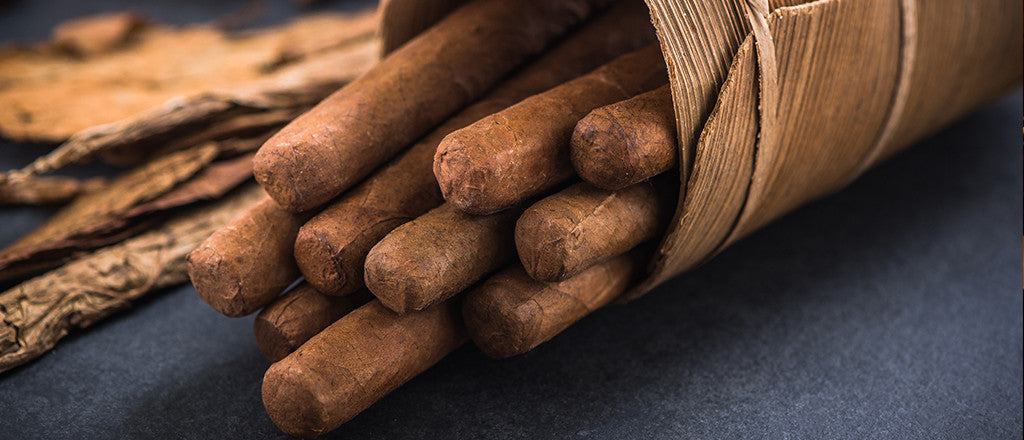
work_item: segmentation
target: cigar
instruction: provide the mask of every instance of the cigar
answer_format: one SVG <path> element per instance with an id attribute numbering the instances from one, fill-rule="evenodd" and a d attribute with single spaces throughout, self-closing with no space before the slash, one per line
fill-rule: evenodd
<path id="1" fill-rule="evenodd" d="M 347 192 L 301 227 L 295 245 L 295 259 L 306 280 L 324 294 L 345 295 L 364 287 L 363 269 L 366 255 L 370 248 L 396 227 L 440 205 L 443 201 L 432 170 L 434 152 L 444 136 L 530 96 L 560 84 L 597 67 L 621 54 L 649 44 L 655 40 L 646 7 L 641 1 L 620 1 L 567 37 L 538 59 L 500 84 L 483 99 L 462 111 L 356 187 Z"/>
<path id="2" fill-rule="evenodd" d="M 378 301 L 371 301 L 332 324 L 284 359 L 272 365 L 265 375 L 262 390 L 264 404 L 271 419 L 285 433 L 297 437 L 312 438 L 338 427 L 402 384 L 431 366 L 466 341 L 465 331 L 456 307 L 451 301 L 422 311 L 399 315 L 382 306 Z"/>
<path id="3" fill-rule="evenodd" d="M 444 204 L 420 217 L 395 229 L 372 248 L 367 256 L 364 270 L 366 286 L 384 306 L 399 313 L 423 309 L 451 297 L 467 288 L 493 271 L 506 265 L 514 259 L 514 234 L 515 221 L 521 211 L 513 210 L 486 216 L 475 216 L 464 213 L 449 204 Z"/>
<path id="4" fill-rule="evenodd" d="M 566 280 L 559 282 L 545 282 L 534 280 L 518 264 L 497 274 L 466 294 L 463 303 L 463 315 L 469 335 L 482 352 L 491 357 L 502 358 L 524 353 L 555 336 L 570 325 L 624 293 L 644 268 L 636 251 L 596 265 Z"/>
<path id="5" fill-rule="evenodd" d="M 673 212 L 674 188 L 678 188 L 678 180 L 666 176 L 656 182 L 643 182 L 615 191 L 600 189 L 586 183 L 579 183 L 539 201 L 526 209 L 516 223 L 515 240 L 520 260 L 526 271 L 532 278 L 543 281 L 559 281 L 571 277 L 596 264 L 619 255 L 640 244 L 660 235 Z"/>
<path id="6" fill-rule="evenodd" d="M 276 299 L 256 316 L 254 323 L 254 334 L 258 347 L 265 357 L 272 362 L 279 361 L 295 350 L 312 337 L 342 317 L 369 301 L 373 296 L 365 289 L 352 295 L 341 297 L 327 296 L 320 293 L 307 283 L 302 283 L 287 293 Z"/>
<path id="7" fill-rule="evenodd" d="M 457 110 L 476 99 L 505 75 L 605 4 L 610 0 L 535 0 L 524 2 L 510 2 L 502 0 L 476 0 L 458 8 L 438 23 L 394 52 L 358 79 L 339 90 L 288 125 L 262 146 L 254 161 L 254 176 L 283 208 L 296 212 L 309 210 L 328 201 L 365 177 L 374 169 Z"/>
<path id="8" fill-rule="evenodd" d="M 571 161 L 578 175 L 584 180 L 600 188 L 617 190 L 653 177 L 677 166 L 677 138 L 673 105 L 670 87 L 666 85 L 626 100 L 595 109 L 576 124 L 571 140 Z"/>
<path id="9" fill-rule="evenodd" d="M 577 122 L 595 108 L 626 99 L 667 82 L 667 75 L 660 50 L 656 44 L 622 56 L 590 73 L 530 98 L 449 135 L 441 142 L 434 159 L 434 172 L 446 201 L 469 213 L 488 214 L 500 211 L 554 187 L 570 178 L 574 173 L 569 156 L 569 141 Z"/>
<path id="10" fill-rule="evenodd" d="M 292 255 L 295 237 L 301 224 L 306 220 L 307 216 L 294 214 L 282 209 L 270 198 L 265 199 L 214 233 L 197 248 L 188 255 L 188 274 L 200 297 L 213 308 L 226 316 L 235 317 L 244 316 L 255 312 L 275 299 L 279 294 L 300 276 Z"/>

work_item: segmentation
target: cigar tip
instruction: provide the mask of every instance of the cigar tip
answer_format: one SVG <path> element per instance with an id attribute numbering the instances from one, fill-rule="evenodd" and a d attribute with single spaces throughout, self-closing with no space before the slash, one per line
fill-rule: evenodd
<path id="1" fill-rule="evenodd" d="M 507 295 L 494 291 L 494 286 L 489 287 L 485 284 L 465 297 L 462 310 L 465 324 L 468 334 L 478 348 L 486 355 L 493 358 L 505 358 L 524 353 L 533 347 L 528 343 L 528 329 L 524 320 L 515 316 L 514 306 L 506 299 Z"/>
<path id="2" fill-rule="evenodd" d="M 319 376 L 305 368 L 299 362 L 290 362 L 291 357 L 271 365 L 265 375 L 262 387 L 262 395 L 266 411 L 277 427 L 289 435 L 302 438 L 313 438 L 333 428 L 326 404 L 317 391 L 323 389 L 316 380 Z"/>
<path id="3" fill-rule="evenodd" d="M 570 259 L 569 244 L 565 238 L 570 236 L 570 231 L 562 225 L 555 222 L 549 221 L 551 217 L 540 211 L 544 206 L 542 201 L 526 210 L 517 221 L 515 232 L 515 243 L 520 260 L 527 274 L 533 279 L 543 281 L 561 281 L 568 277 L 569 273 L 566 264 Z"/>
<path id="4" fill-rule="evenodd" d="M 459 130 L 443 138 L 438 147 L 433 166 L 435 176 L 445 200 L 465 212 L 478 215 L 484 215 L 496 212 L 485 205 L 487 201 L 489 177 L 487 173 L 488 166 L 476 163 L 479 160 L 486 159 L 485 155 L 475 153 L 471 147 L 472 139 L 464 139 Z"/>
<path id="5" fill-rule="evenodd" d="M 383 306 L 392 311 L 399 314 L 405 314 L 417 310 L 421 310 L 425 307 L 419 303 L 409 287 L 403 283 L 385 279 L 378 276 L 369 276 L 371 270 L 367 269 L 366 286 L 369 291 L 374 295 Z"/>
<path id="6" fill-rule="evenodd" d="M 429 300 L 438 296 L 425 294 L 435 290 L 431 282 L 437 279 L 440 275 L 435 272 L 430 272 L 430 276 L 424 280 L 418 275 L 421 271 L 409 264 L 408 259 L 398 256 L 408 253 L 403 249 L 397 249 L 387 237 L 370 250 L 366 258 L 364 268 L 364 279 L 366 287 L 379 301 L 385 307 L 398 314 L 404 314 L 417 310 L 424 309 L 432 304 Z M 401 231 L 396 230 L 399 234 L 388 237 L 395 237 L 400 236 Z M 399 243 L 403 240 L 393 240 Z"/>
<path id="7" fill-rule="evenodd" d="M 604 106 L 593 111 L 579 121 L 571 136 L 570 145 L 570 159 L 575 170 L 582 179 L 596 186 L 607 189 L 618 189 L 627 185 L 630 180 L 629 169 L 620 166 L 624 160 L 630 158 L 628 144 L 630 140 L 626 135 L 632 131 L 612 128 L 622 125 Z"/>
<path id="8" fill-rule="evenodd" d="M 319 292 L 330 295 L 340 295 L 345 293 L 344 288 L 348 279 L 344 270 L 340 270 L 339 263 L 335 257 L 336 252 L 329 239 L 323 237 L 313 228 L 308 227 L 310 223 L 300 228 L 294 246 L 294 257 L 300 271 L 307 281 L 316 288 Z"/>
<path id="9" fill-rule="evenodd" d="M 271 362 L 277 362 L 284 358 L 298 347 L 293 344 L 290 338 L 277 326 L 266 317 L 263 311 L 255 318 L 253 331 L 259 349 L 264 356 Z"/>
<path id="10" fill-rule="evenodd" d="M 233 271 L 225 270 L 222 264 L 223 259 L 215 247 L 203 244 L 188 255 L 188 271 L 190 279 L 200 298 L 217 311 L 229 317 L 240 317 L 253 313 L 257 308 L 249 306 L 244 300 L 244 296 L 241 291 L 241 285 L 234 275 Z"/>
<path id="11" fill-rule="evenodd" d="M 323 134 L 309 133 L 305 130 L 289 129 L 290 124 L 266 141 L 253 157 L 253 174 L 256 180 L 280 207 L 295 213 L 307 211 L 327 201 L 335 195 L 333 184 L 339 179 L 330 177 L 338 172 L 320 157 L 312 157 L 311 151 L 317 151 L 310 143 L 310 139 L 322 138 Z"/>
<path id="12" fill-rule="evenodd" d="M 295 194 L 289 187 L 293 177 L 285 167 L 281 166 L 282 159 L 277 147 L 272 145 L 273 137 L 259 149 L 253 159 L 253 174 L 255 179 L 281 208 L 291 211 L 296 211 L 297 205 Z"/>

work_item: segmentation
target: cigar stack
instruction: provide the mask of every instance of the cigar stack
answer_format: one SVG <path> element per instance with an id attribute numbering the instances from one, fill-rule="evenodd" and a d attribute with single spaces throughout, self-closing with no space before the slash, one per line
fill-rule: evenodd
<path id="1" fill-rule="evenodd" d="M 288 434 L 309 438 L 334 429 L 470 339 L 486 354 L 500 358 L 527 352 L 633 287 L 671 216 L 678 190 L 676 131 L 666 69 L 645 5 L 641 1 L 569 0 L 524 3 L 479 0 L 464 5 L 271 137 L 254 158 L 254 173 L 269 196 L 217 232 L 189 255 L 189 274 L 202 299 L 227 316 L 242 316 L 258 312 L 254 331 L 260 350 L 274 363 L 264 377 L 263 400 L 272 420 Z"/>
<path id="2" fill-rule="evenodd" d="M 189 256 L 189 274 L 201 298 L 228 317 L 258 313 L 254 331 L 260 349 L 273 363 L 263 379 L 263 401 L 272 420 L 287 434 L 311 438 L 336 428 L 470 339 L 492 357 L 516 356 L 538 346 L 594 310 L 649 288 L 651 284 L 702 262 L 733 241 L 792 208 L 826 194 L 906 143 L 892 141 L 896 123 L 945 111 L 915 89 L 911 66 L 925 73 L 933 59 L 895 43 L 916 38 L 914 17 L 922 16 L 921 32 L 944 29 L 932 15 L 918 14 L 909 1 L 709 2 L 718 9 L 677 11 L 651 0 L 654 16 L 671 9 L 675 22 L 658 26 L 673 64 L 666 66 L 644 3 L 638 0 L 559 0 L 516 2 L 478 0 L 466 2 L 269 138 L 254 156 L 253 174 L 269 196 L 214 234 Z M 990 89 L 978 86 L 950 112 L 960 114 L 1011 83 L 1000 79 Z M 1020 64 L 976 64 L 1016 82 Z M 674 114 L 680 83 L 691 107 Z M 870 63 L 850 54 L 864 50 L 888 58 Z M 653 267 L 655 243 L 672 228 Z M 845 69 L 855 63 L 877 67 L 877 71 Z M 975 31 L 956 31 L 963 42 Z M 929 111 L 900 113 L 917 105 Z"/>

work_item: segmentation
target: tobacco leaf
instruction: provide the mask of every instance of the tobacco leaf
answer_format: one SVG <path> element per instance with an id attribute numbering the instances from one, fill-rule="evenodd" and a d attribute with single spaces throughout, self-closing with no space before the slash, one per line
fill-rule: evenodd
<path id="1" fill-rule="evenodd" d="M 54 29 L 52 40 L 53 46 L 74 55 L 87 57 L 109 52 L 127 43 L 134 33 L 148 26 L 148 21 L 140 14 L 133 12 L 118 12 L 75 19 L 62 23 Z"/>
<path id="2" fill-rule="evenodd" d="M 107 180 L 101 178 L 95 178 L 83 180 L 70 177 L 58 176 L 35 176 L 15 182 L 0 182 L 0 205 L 55 205 L 65 203 L 82 194 L 94 191 L 104 186 Z"/>
<path id="3" fill-rule="evenodd" d="M 123 308 L 146 293 L 187 280 L 186 255 L 217 229 L 264 197 L 265 193 L 255 184 L 251 184 L 215 202 L 193 208 L 151 231 L 82 257 L 0 294 L 0 373 L 33 359 L 51 348 L 72 329 L 84 328 Z"/>
<path id="4" fill-rule="evenodd" d="M 81 198 L 54 215 L 49 221 L 16 242 L 0 254 L 0 262 L 5 261 L 7 255 L 36 247 L 46 243 L 63 240 L 100 221 L 126 212 L 136 205 L 153 199 L 194 175 L 216 158 L 218 151 L 216 144 L 209 143 L 158 158 L 117 178 L 104 189 Z"/>
<path id="5" fill-rule="evenodd" d="M 198 95 L 205 92 L 273 76 L 282 68 L 326 51 L 341 48 L 348 44 L 372 39 L 376 25 L 375 11 L 351 15 L 333 14 L 311 15 L 284 25 L 263 30 L 230 34 L 209 25 L 194 25 L 178 29 L 159 25 L 144 25 L 141 18 L 126 14 L 70 23 L 60 27 L 52 41 L 29 48 L 12 48 L 0 52 L 0 103 L 0 133 L 17 141 L 61 142 L 83 129 L 126 119 L 176 97 Z"/>
<path id="6" fill-rule="evenodd" d="M 49 172 L 70 164 L 88 159 L 102 153 L 107 157 L 137 157 L 157 148 L 170 149 L 207 140 L 217 140 L 225 136 L 242 135 L 250 131 L 282 125 L 315 104 L 334 91 L 361 74 L 376 62 L 379 56 L 377 40 L 368 40 L 320 53 L 279 69 L 269 76 L 230 87 L 177 98 L 118 122 L 92 127 L 77 133 L 55 150 L 22 169 L 0 176 L 0 180 L 15 180 L 34 174 Z"/>
<path id="7" fill-rule="evenodd" d="M 202 200 L 217 198 L 252 177 L 252 153 L 270 134 L 266 133 L 253 138 L 229 140 L 217 143 L 208 143 L 186 150 L 164 156 L 117 179 L 105 188 L 83 197 L 59 212 L 48 222 L 0 253 L 0 282 L 18 278 L 56 266 L 83 251 L 112 243 L 134 235 L 150 226 L 156 214 Z M 251 152 L 235 158 L 211 163 L 222 147 L 233 152 Z"/>

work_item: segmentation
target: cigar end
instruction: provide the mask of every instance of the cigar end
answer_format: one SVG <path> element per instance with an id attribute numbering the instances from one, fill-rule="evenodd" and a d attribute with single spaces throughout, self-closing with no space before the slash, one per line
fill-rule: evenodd
<path id="1" fill-rule="evenodd" d="M 382 241 L 370 251 L 366 258 L 364 273 L 366 287 L 379 301 L 385 307 L 398 314 L 405 314 L 413 311 L 422 310 L 433 304 L 422 292 L 434 290 L 428 285 L 429 281 L 417 280 L 408 268 L 413 266 L 400 264 L 392 258 L 392 251 L 379 249 L 380 244 L 385 244 L 384 249 L 388 248 L 386 241 Z"/>
<path id="2" fill-rule="evenodd" d="M 309 144 L 330 135 L 312 130 L 292 129 L 290 124 L 265 142 L 255 155 L 253 161 L 253 173 L 255 178 L 280 207 L 295 213 L 307 211 L 325 203 L 342 190 L 344 185 L 350 184 L 341 171 L 334 167 L 315 145 Z"/>
<path id="3" fill-rule="evenodd" d="M 631 131 L 622 129 L 620 121 L 604 107 L 594 110 L 578 122 L 570 140 L 570 160 L 580 178 L 600 188 L 611 190 L 621 189 L 631 184 L 633 178 L 630 168 L 621 166 L 630 156 L 628 149 L 629 142 L 628 135 Z"/>
<path id="4" fill-rule="evenodd" d="M 339 254 L 333 247 L 330 240 L 320 234 L 312 228 L 304 226 L 299 230 L 294 247 L 294 257 L 300 271 L 305 276 L 306 280 L 320 292 L 327 295 L 339 296 L 349 292 L 345 289 L 348 279 L 344 270 L 340 267 L 341 263 L 335 256 Z"/>
<path id="5" fill-rule="evenodd" d="M 230 317 L 240 317 L 248 315 L 259 309 L 259 305 L 250 304 L 246 299 L 246 295 L 242 291 L 242 284 L 233 271 L 225 269 L 224 260 L 215 247 L 204 244 L 187 255 L 189 277 L 200 298 L 214 309 L 224 315 Z"/>
<path id="6" fill-rule="evenodd" d="M 253 159 L 253 170 L 254 178 L 280 207 L 292 212 L 302 211 L 294 192 L 289 189 L 292 177 L 285 166 L 280 164 L 287 161 L 276 151 L 284 149 L 272 143 L 275 138 L 271 138 L 258 150 Z"/>
<path id="7" fill-rule="evenodd" d="M 330 430 L 344 422 L 331 420 L 327 405 L 319 391 L 328 390 L 327 384 L 319 383 L 318 379 L 320 376 L 305 368 L 299 362 L 290 362 L 290 357 L 272 365 L 265 374 L 262 389 L 262 395 L 266 411 L 276 426 L 288 435 L 303 438 L 314 438 Z"/>
<path id="8" fill-rule="evenodd" d="M 517 221 L 515 236 L 516 247 L 521 262 L 528 275 L 535 280 L 544 281 L 561 281 L 569 276 L 566 265 L 567 251 L 564 238 L 559 236 L 557 232 L 553 232 L 548 222 L 540 222 L 532 216 L 527 216 L 528 211 Z"/>
<path id="9" fill-rule="evenodd" d="M 433 168 L 435 176 L 445 200 L 462 211 L 476 215 L 488 215 L 499 211 L 503 208 L 491 206 L 488 196 L 491 192 L 488 183 L 490 179 L 487 165 L 476 163 L 483 156 L 474 152 L 471 146 L 472 139 L 464 139 L 459 130 L 444 138 L 439 145 L 435 155 Z"/>
<path id="10" fill-rule="evenodd" d="M 536 345 L 529 342 L 532 333 L 527 323 L 532 321 L 525 316 L 518 316 L 515 300 L 516 292 L 506 292 L 498 277 L 494 277 L 494 282 L 488 282 L 466 295 L 462 307 L 463 317 L 468 334 L 478 348 L 487 356 L 500 359 L 509 357 L 527 352 Z"/>
<path id="11" fill-rule="evenodd" d="M 292 343 L 292 339 L 287 335 L 277 326 L 272 323 L 265 314 L 267 308 L 255 318 L 253 329 L 258 348 L 265 357 L 271 362 L 277 362 L 283 359 L 299 347 Z"/>

